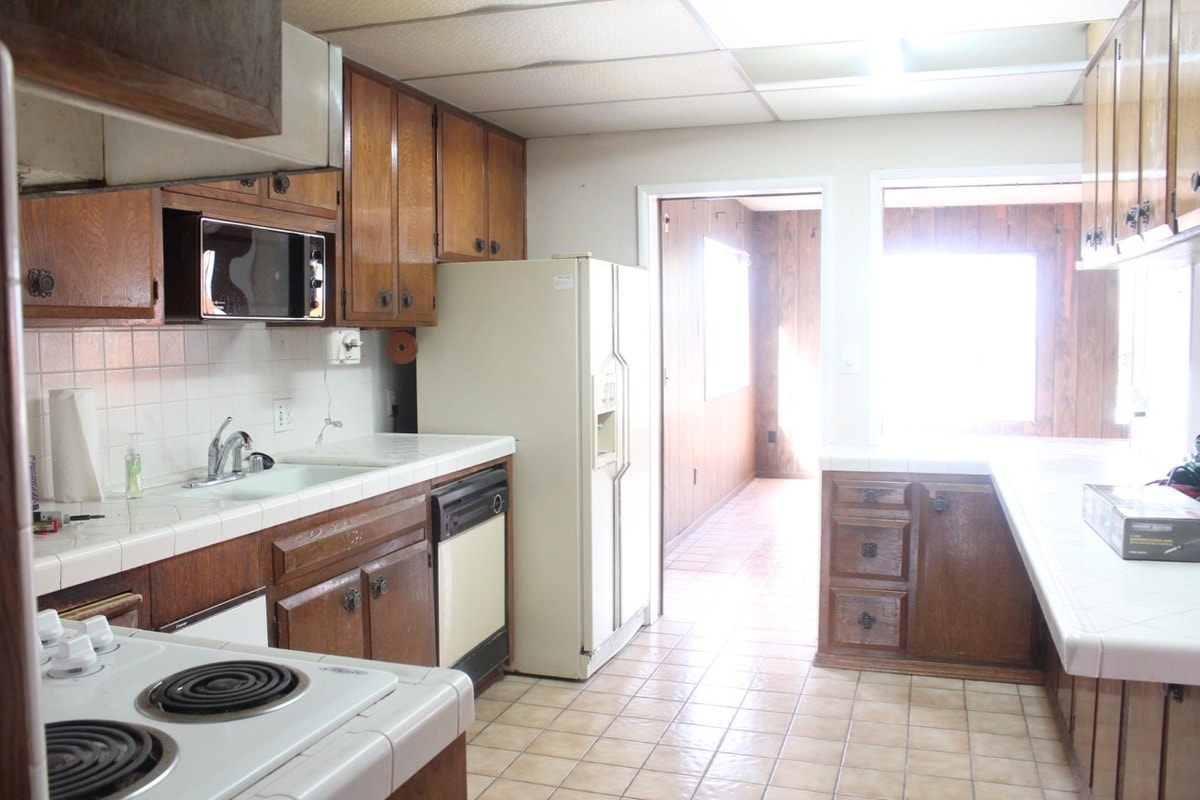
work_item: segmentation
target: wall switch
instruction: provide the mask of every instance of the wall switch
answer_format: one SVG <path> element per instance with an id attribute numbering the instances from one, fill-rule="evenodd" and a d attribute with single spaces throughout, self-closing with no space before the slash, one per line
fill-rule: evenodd
<path id="1" fill-rule="evenodd" d="M 861 371 L 861 347 L 858 345 L 844 345 L 841 347 L 840 360 L 840 374 L 859 374 Z"/>
<path id="2" fill-rule="evenodd" d="M 293 430 L 295 425 L 294 420 L 294 412 L 291 399 L 289 398 L 279 399 L 274 401 L 274 405 L 273 424 L 274 432 L 283 432 Z"/>

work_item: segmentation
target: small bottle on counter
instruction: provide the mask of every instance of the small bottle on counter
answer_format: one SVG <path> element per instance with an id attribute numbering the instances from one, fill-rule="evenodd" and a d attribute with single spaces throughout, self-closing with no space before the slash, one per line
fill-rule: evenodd
<path id="1" fill-rule="evenodd" d="M 137 499 L 143 496 L 142 474 L 142 461 L 137 445 L 137 438 L 140 433 L 132 433 L 128 436 L 130 440 L 124 460 L 125 466 L 125 498 L 130 499 Z"/>

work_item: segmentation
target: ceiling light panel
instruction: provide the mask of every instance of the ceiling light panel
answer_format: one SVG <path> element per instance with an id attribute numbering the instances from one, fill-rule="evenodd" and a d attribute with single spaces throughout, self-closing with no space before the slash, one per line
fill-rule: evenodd
<path id="1" fill-rule="evenodd" d="M 731 59 L 725 53 L 707 53 L 623 61 L 563 65 L 462 76 L 454 76 L 410 81 L 411 86 L 468 111 L 477 112 L 667 97 L 744 92 L 749 88 Z"/>
<path id="2" fill-rule="evenodd" d="M 345 55 L 401 80 L 508 69 L 553 62 L 601 61 L 664 54 L 711 51 L 716 48 L 704 30 L 677 0 L 609 0 L 598 2 L 501 12 L 369 28 L 328 34 L 327 39 L 343 47 Z"/>
<path id="3" fill-rule="evenodd" d="M 334 2 L 327 0 L 282 0 L 282 14 L 285 21 L 311 32 L 319 32 L 334 29 L 451 16 L 475 12 L 481 8 L 492 10 L 508 7 L 516 8 L 576 2 L 589 2 L 593 0 L 361 0 Z"/>
<path id="4" fill-rule="evenodd" d="M 834 87 L 828 86 L 760 92 L 761 96 L 780 119 L 789 121 L 878 115 L 1016 108 L 1065 104 L 1077 84 L 1078 72 L 1065 71 L 1020 75 L 980 76 L 933 80 L 905 80 L 867 83 Z"/>
<path id="5" fill-rule="evenodd" d="M 534 138 L 595 133 L 604 133 L 758 123 L 771 121 L 772 117 L 753 93 L 744 93 L 656 100 L 639 100 L 578 106 L 567 106 L 494 112 L 481 115 L 484 119 L 526 138 Z"/>
<path id="6" fill-rule="evenodd" d="M 871 39 L 881 35 L 903 35 L 920 32 L 948 32 L 1115 19 L 1127 4 L 1127 0 L 1010 0 L 1002 3 L 966 2 L 959 0 L 860 0 L 854 3 L 803 3 L 792 0 L 687 0 L 723 45 L 730 49 Z"/>
<path id="7" fill-rule="evenodd" d="M 1030 65 L 1087 62 L 1087 25 L 1080 23 L 1065 24 L 910 37 L 903 39 L 906 69 L 911 72 L 1012 67 L 1016 65 Z"/>
<path id="8" fill-rule="evenodd" d="M 823 81 L 853 76 L 864 77 L 870 74 L 870 61 L 867 42 L 844 42 L 838 43 L 756 48 L 733 51 L 733 55 L 751 82 L 756 85 L 805 81 Z"/>

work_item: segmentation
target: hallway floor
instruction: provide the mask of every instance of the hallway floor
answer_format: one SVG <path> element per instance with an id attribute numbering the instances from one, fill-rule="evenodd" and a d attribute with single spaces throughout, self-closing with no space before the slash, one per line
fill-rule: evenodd
<path id="1" fill-rule="evenodd" d="M 813 668 L 817 636 L 819 483 L 760 479 L 750 484 L 669 555 L 665 579 L 665 613 L 587 683 L 508 675 L 479 697 L 468 746 L 469 797 L 484 800 L 603 800 L 610 797 L 650 800 L 831 800 L 835 798 L 883 798 L 887 800 L 1072 800 L 1078 797 L 1046 695 L 1040 687 Z"/>

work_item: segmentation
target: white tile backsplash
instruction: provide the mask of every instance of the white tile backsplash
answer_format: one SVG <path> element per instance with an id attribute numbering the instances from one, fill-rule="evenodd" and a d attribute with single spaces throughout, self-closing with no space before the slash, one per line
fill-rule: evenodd
<path id="1" fill-rule="evenodd" d="M 145 481 L 152 485 L 204 467 L 209 442 L 226 415 L 234 417 L 233 428 L 250 433 L 256 450 L 270 453 L 313 447 L 323 427 L 325 443 L 391 430 L 384 399 L 395 373 L 384 353 L 383 332 L 364 331 L 365 356 L 361 364 L 327 366 L 324 358 L 323 329 L 267 328 L 263 322 L 213 326 L 194 325 L 139 329 L 97 328 L 25 331 L 25 362 L 30 451 L 38 460 L 41 496 L 53 499 L 48 393 L 51 388 L 94 387 L 101 444 L 102 479 L 115 498 L 123 492 L 124 456 L 130 432 L 138 432 Z M 273 401 L 287 397 L 294 410 L 295 429 L 277 434 L 273 428 Z M 325 426 L 326 417 L 342 422 L 342 427 Z"/>

